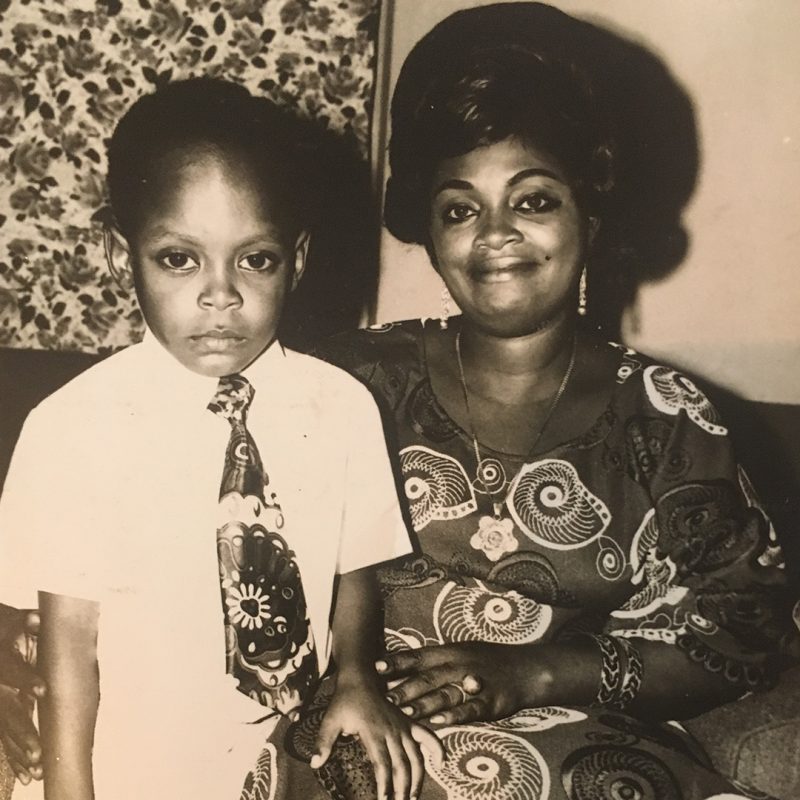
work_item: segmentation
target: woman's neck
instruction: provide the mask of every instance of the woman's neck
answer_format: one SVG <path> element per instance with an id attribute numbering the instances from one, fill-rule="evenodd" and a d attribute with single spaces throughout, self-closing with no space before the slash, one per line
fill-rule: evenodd
<path id="1" fill-rule="evenodd" d="M 459 329 L 460 347 L 465 371 L 480 383 L 510 382 L 524 385 L 529 389 L 540 384 L 544 390 L 555 375 L 559 380 L 572 353 L 575 334 L 575 321 L 571 318 L 564 318 L 529 334 L 513 337 L 498 336 L 470 325 L 465 319 Z"/>

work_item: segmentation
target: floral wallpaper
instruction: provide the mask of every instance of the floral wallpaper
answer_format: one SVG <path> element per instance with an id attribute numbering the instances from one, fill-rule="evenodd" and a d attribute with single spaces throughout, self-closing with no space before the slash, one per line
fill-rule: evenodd
<path id="1" fill-rule="evenodd" d="M 378 0 L 19 0 L 0 0 L 0 346 L 102 352 L 130 343 L 141 335 L 142 319 L 134 298 L 120 290 L 106 270 L 99 213 L 104 204 L 105 142 L 118 118 L 139 95 L 166 80 L 209 74 L 238 81 L 276 101 L 289 104 L 354 138 L 366 153 L 374 44 L 378 20 Z"/>

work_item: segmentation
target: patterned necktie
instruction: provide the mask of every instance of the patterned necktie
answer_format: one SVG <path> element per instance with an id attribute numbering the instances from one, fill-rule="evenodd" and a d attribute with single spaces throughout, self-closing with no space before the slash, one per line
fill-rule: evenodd
<path id="1" fill-rule="evenodd" d="M 318 670 L 313 638 L 298 566 L 294 554 L 280 534 L 284 526 L 283 513 L 266 475 L 256 446 L 246 427 L 247 412 L 254 394 L 252 385 L 243 376 L 234 375 L 220 378 L 217 392 L 207 408 L 227 420 L 231 427 L 220 491 L 221 522 L 217 532 L 217 542 L 226 642 L 226 670 L 237 679 L 239 690 L 266 706 L 286 714 L 296 709 L 308 698 L 318 679 Z"/>

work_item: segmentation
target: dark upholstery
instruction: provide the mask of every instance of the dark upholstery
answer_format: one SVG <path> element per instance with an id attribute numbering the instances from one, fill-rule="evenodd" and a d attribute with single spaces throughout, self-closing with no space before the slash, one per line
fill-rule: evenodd
<path id="1" fill-rule="evenodd" d="M 29 411 L 43 399 L 100 359 L 100 357 L 81 353 L 8 349 L 0 349 L 0 493 L 3 486 L 10 459 L 22 425 Z"/>
<path id="2" fill-rule="evenodd" d="M 718 769 L 735 779 L 787 800 L 800 799 L 800 669 L 800 665 L 785 672 L 779 686 L 767 693 L 751 696 L 714 710 L 685 724 L 702 743 Z M 734 434 L 740 459 L 745 466 L 779 532 L 789 561 L 789 571 L 796 586 L 800 585 L 800 530 L 800 407 L 791 405 L 748 403 L 727 394 L 708 390 Z M 25 417 L 30 409 L 46 396 L 97 361 L 100 357 L 74 353 L 0 349 L 0 492 L 2 487 L 12 450 Z"/>

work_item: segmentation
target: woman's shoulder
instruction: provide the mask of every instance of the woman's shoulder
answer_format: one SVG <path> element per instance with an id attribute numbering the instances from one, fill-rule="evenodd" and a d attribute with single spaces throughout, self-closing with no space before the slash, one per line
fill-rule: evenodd
<path id="1" fill-rule="evenodd" d="M 608 342 L 607 346 L 616 350 L 620 355 L 615 378 L 616 385 L 614 393 L 617 404 L 636 407 L 641 412 L 653 416 L 675 417 L 682 413 L 709 434 L 725 435 L 727 431 L 716 408 L 698 381 L 679 368 L 658 357 L 650 356 L 621 343 Z"/>
<path id="2" fill-rule="evenodd" d="M 406 320 L 370 326 L 366 328 L 341 333 L 324 340 L 315 347 L 311 354 L 368 381 L 379 365 L 384 364 L 412 366 L 419 363 L 421 343 L 425 324 L 423 320 Z"/>

